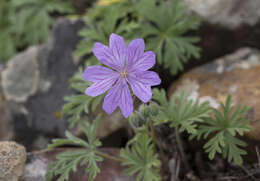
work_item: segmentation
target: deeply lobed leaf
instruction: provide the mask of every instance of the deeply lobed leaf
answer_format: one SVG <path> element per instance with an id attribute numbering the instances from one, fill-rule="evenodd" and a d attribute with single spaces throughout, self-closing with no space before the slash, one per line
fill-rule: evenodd
<path id="1" fill-rule="evenodd" d="M 187 36 L 184 37 L 184 34 L 191 30 L 195 29 L 199 26 L 200 22 L 200 18 L 197 16 L 188 14 L 185 7 L 183 2 L 179 0 L 160 1 L 159 6 L 156 0 L 141 0 L 137 6 L 137 10 L 143 21 L 144 25 L 141 26 L 142 37 L 144 37 L 147 41 L 149 46 L 148 48 L 156 52 L 158 62 L 163 65 L 170 70 L 171 74 L 175 74 L 179 71 L 183 69 L 183 63 L 188 62 L 186 61 L 192 57 L 199 59 L 200 55 L 199 56 L 200 49 L 194 45 L 199 41 L 199 37 Z M 153 12 L 153 16 L 151 16 L 150 12 Z"/>
<path id="2" fill-rule="evenodd" d="M 86 172 L 88 175 L 90 181 L 93 181 L 100 170 L 96 164 L 104 159 L 96 154 L 95 151 L 97 147 L 101 146 L 101 143 L 96 136 L 97 129 L 99 120 L 99 117 L 91 124 L 88 122 L 81 123 L 81 127 L 88 139 L 88 142 L 73 135 L 69 132 L 66 132 L 67 139 L 55 139 L 52 144 L 48 145 L 48 149 L 50 150 L 60 146 L 66 145 L 71 145 L 80 146 L 84 148 L 82 149 L 64 152 L 57 155 L 57 161 L 52 164 L 49 168 L 47 176 L 47 180 L 50 180 L 56 176 L 58 177 L 58 181 L 64 181 L 69 179 L 70 172 L 76 172 L 78 165 L 82 166 L 86 166 Z"/>
<path id="3" fill-rule="evenodd" d="M 211 108 L 207 102 L 203 103 L 199 103 L 199 100 L 193 101 L 189 98 L 188 94 L 184 93 L 172 95 L 169 101 L 167 100 L 165 91 L 163 90 L 154 89 L 154 94 L 153 98 L 154 100 L 159 102 L 161 106 L 160 107 L 158 116 L 155 119 L 158 125 L 159 124 L 169 122 L 172 127 L 177 127 L 181 132 L 186 131 L 191 134 L 196 134 L 197 130 L 197 124 L 198 122 L 202 122 L 207 118 L 210 116 Z"/>
<path id="4" fill-rule="evenodd" d="M 241 165 L 243 161 L 242 156 L 247 153 L 241 148 L 246 146 L 246 143 L 236 137 L 238 135 L 242 136 L 246 132 L 250 131 L 250 127 L 248 123 L 249 121 L 245 119 L 245 114 L 249 109 L 245 106 L 238 105 L 237 107 L 232 106 L 231 96 L 228 96 L 224 105 L 222 102 L 221 105 L 222 110 L 214 109 L 214 116 L 207 119 L 200 126 L 196 136 L 199 140 L 203 136 L 204 140 L 211 135 L 212 135 L 208 142 L 204 145 L 204 149 L 209 153 L 209 158 L 212 159 L 214 158 L 216 153 L 220 153 L 226 158 L 227 158 L 230 163 L 232 161 L 236 164 Z"/>
<path id="5" fill-rule="evenodd" d="M 122 165 L 129 167 L 125 170 L 127 175 L 136 175 L 136 180 L 139 181 L 156 181 L 160 180 L 159 170 L 160 162 L 157 157 L 158 157 L 154 152 L 154 148 L 151 142 L 151 139 L 145 133 L 141 133 L 136 136 L 136 138 L 133 143 L 132 141 L 131 148 L 129 144 L 125 149 L 121 149 L 120 154 L 120 155 L 123 159 Z"/>

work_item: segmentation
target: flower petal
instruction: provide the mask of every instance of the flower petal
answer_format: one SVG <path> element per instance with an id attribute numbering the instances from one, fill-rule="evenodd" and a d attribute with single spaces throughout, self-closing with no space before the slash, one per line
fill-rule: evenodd
<path id="1" fill-rule="evenodd" d="M 114 76 L 115 77 L 112 77 L 105 79 L 101 81 L 98 81 L 93 84 L 85 90 L 85 94 L 90 95 L 88 96 L 92 96 L 94 97 L 102 94 L 108 90 L 114 83 L 118 78 Z"/>
<path id="2" fill-rule="evenodd" d="M 129 89 L 125 79 L 122 79 L 121 87 L 120 90 L 121 94 L 120 95 L 121 99 L 119 103 L 119 106 L 124 117 L 127 118 L 133 113 L 133 100 Z"/>
<path id="3" fill-rule="evenodd" d="M 104 99 L 103 106 L 103 110 L 108 114 L 110 114 L 114 112 L 117 107 L 119 103 L 120 97 L 119 91 L 121 86 L 120 80 L 118 80 L 118 82 L 113 86 L 112 87 L 108 92 Z"/>
<path id="4" fill-rule="evenodd" d="M 110 114 L 116 110 L 117 106 L 119 106 L 124 117 L 126 118 L 130 116 L 132 114 L 133 110 L 133 101 L 127 84 L 125 79 L 122 78 L 117 81 L 117 82 L 108 92 L 108 93 L 105 97 L 103 105 L 103 109 L 104 109 L 106 113 Z"/>
<path id="5" fill-rule="evenodd" d="M 142 39 L 136 39 L 132 41 L 131 41 L 128 46 L 127 53 L 126 64 L 127 62 L 127 67 L 130 68 L 137 62 L 144 53 L 145 45 L 144 40 Z"/>
<path id="6" fill-rule="evenodd" d="M 161 79 L 159 78 L 158 74 L 152 71 L 134 71 L 136 72 L 131 72 L 128 77 L 128 82 L 129 82 L 134 94 L 142 101 L 146 103 L 147 102 L 151 99 L 152 95 L 152 93 L 151 86 L 158 85 L 161 83 Z"/>
<path id="7" fill-rule="evenodd" d="M 137 60 L 133 66 L 131 66 L 131 70 L 135 70 L 136 69 L 144 71 L 149 69 L 153 67 L 156 61 L 155 62 L 155 57 L 156 57 L 154 53 L 155 52 L 149 51 L 147 52 L 146 52 L 140 57 L 138 61 Z"/>
<path id="8" fill-rule="evenodd" d="M 157 73 L 152 71 L 138 71 L 140 72 L 136 72 L 135 74 L 138 80 L 142 83 L 146 85 L 155 86 L 161 84 L 161 80 Z"/>
<path id="9" fill-rule="evenodd" d="M 109 79 L 113 77 L 119 77 L 119 73 L 105 67 L 99 66 L 88 66 L 85 70 L 82 75 L 85 79 L 91 82 L 95 82 L 102 81 L 106 79 Z"/>
<path id="10" fill-rule="evenodd" d="M 152 97 L 152 91 L 151 86 L 147 85 L 144 84 L 137 80 L 133 79 L 129 79 L 129 82 L 134 94 L 142 101 L 145 103 L 149 101 Z"/>
<path id="11" fill-rule="evenodd" d="M 120 66 L 120 68 L 123 68 L 124 66 L 127 50 L 126 45 L 123 38 L 120 36 L 115 34 L 111 34 L 110 36 L 109 45 L 111 51 L 115 59 L 114 60 L 115 64 Z"/>
<path id="12" fill-rule="evenodd" d="M 120 69 L 121 71 L 121 67 L 120 64 L 117 63 L 116 59 L 113 54 L 113 53 L 110 48 L 109 48 L 106 46 L 102 44 L 97 42 L 97 43 L 94 44 L 93 51 L 94 54 L 100 62 L 107 66 L 108 66 L 114 69 L 119 71 Z"/>

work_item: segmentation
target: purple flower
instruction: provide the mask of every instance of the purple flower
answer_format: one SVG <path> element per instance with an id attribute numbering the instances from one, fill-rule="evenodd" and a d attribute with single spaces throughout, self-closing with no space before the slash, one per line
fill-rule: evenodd
<path id="1" fill-rule="evenodd" d="M 155 63 L 155 55 L 152 51 L 144 52 L 145 46 L 143 39 L 136 39 L 130 42 L 129 46 L 127 48 L 123 38 L 115 34 L 111 34 L 108 47 L 100 43 L 95 43 L 93 50 L 94 54 L 101 63 L 111 68 L 112 69 L 100 66 L 90 66 L 84 71 L 83 76 L 88 81 L 94 82 L 91 86 L 86 89 L 85 93 L 90 96 L 94 97 L 102 94 L 109 90 L 104 99 L 103 108 L 107 114 L 111 114 L 119 106 L 124 117 L 129 117 L 133 111 L 133 100 L 129 89 L 129 85 L 136 96 L 142 101 L 146 103 L 152 98 L 152 91 L 151 86 L 159 85 L 161 81 L 158 75 L 152 71 L 148 71 Z"/>

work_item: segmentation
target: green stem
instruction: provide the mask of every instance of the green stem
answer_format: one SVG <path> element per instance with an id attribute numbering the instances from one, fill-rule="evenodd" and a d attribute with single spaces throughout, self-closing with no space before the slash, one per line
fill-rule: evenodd
<path id="1" fill-rule="evenodd" d="M 155 144 L 156 145 L 157 145 L 157 141 L 155 137 L 155 130 L 152 119 L 150 118 L 149 117 L 149 122 L 150 126 L 152 139 Z"/>
<path id="2" fill-rule="evenodd" d="M 155 146 L 156 145 L 157 146 L 160 152 L 160 154 L 163 154 L 163 151 L 160 145 L 155 136 L 155 128 L 153 122 L 151 118 L 149 118 L 150 130 L 151 128 L 151 134 L 152 140 Z"/>
<path id="3" fill-rule="evenodd" d="M 184 166 L 188 171 L 189 169 L 188 161 L 187 160 L 184 152 L 182 140 L 180 136 L 178 128 L 176 126 L 175 131 L 176 138 L 177 144 L 177 146 L 183 162 L 184 164 Z"/>
<path id="4" fill-rule="evenodd" d="M 124 161 L 124 160 L 118 157 L 117 157 L 107 154 L 106 153 L 95 150 L 95 154 L 104 158 L 112 160 L 120 163 Z"/>

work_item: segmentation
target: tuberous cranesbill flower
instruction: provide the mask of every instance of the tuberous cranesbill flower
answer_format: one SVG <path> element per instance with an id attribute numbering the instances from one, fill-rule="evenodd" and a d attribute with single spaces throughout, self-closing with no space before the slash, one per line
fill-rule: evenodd
<path id="1" fill-rule="evenodd" d="M 89 81 L 94 83 L 86 89 L 85 94 L 95 97 L 108 91 L 104 99 L 103 108 L 106 113 L 111 114 L 119 106 L 124 117 L 129 117 L 133 111 L 133 100 L 129 88 L 131 87 L 133 94 L 145 103 L 151 99 L 152 95 L 152 91 L 151 86 L 159 85 L 162 82 L 156 72 L 148 71 L 155 63 L 155 54 L 151 51 L 144 52 L 145 44 L 143 39 L 136 39 L 130 42 L 127 48 L 123 38 L 115 34 L 111 34 L 108 47 L 100 43 L 95 43 L 93 50 L 94 54 L 101 63 L 108 67 L 98 66 L 89 66 L 84 72 L 82 77 Z"/>

